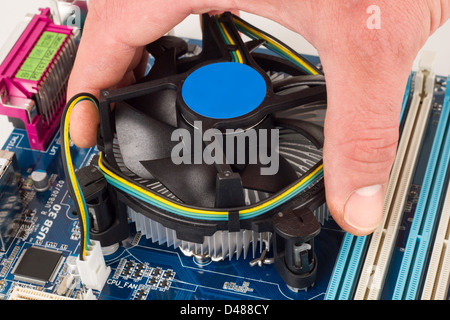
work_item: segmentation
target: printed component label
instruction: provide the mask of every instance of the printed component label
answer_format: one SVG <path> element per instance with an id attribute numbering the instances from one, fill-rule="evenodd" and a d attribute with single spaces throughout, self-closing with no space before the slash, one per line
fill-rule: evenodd
<path id="1" fill-rule="evenodd" d="M 67 35 L 54 32 L 45 31 L 43 33 L 33 49 L 15 76 L 17 78 L 26 80 L 37 81 L 40 79 L 47 68 L 63 43 Z"/>

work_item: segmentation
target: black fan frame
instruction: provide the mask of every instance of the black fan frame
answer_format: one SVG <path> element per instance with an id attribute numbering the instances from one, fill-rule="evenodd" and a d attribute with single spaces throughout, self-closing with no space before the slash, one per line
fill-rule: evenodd
<path id="1" fill-rule="evenodd" d="M 176 51 L 172 56 L 176 61 L 177 71 L 176 75 L 146 82 L 145 79 L 138 83 L 127 87 L 101 91 L 99 99 L 100 127 L 98 133 L 98 148 L 103 154 L 103 161 L 112 171 L 120 172 L 120 168 L 116 162 L 113 150 L 115 128 L 114 115 L 110 108 L 114 103 L 142 96 L 164 89 L 179 91 L 184 79 L 194 70 L 203 65 L 218 62 L 230 61 L 230 50 L 236 49 L 225 44 L 219 32 L 208 15 L 204 15 L 202 20 L 203 40 L 202 50 L 200 55 L 178 59 Z M 220 211 L 226 210 L 230 212 L 228 220 L 218 221 L 188 218 L 156 207 L 139 200 L 127 193 L 115 188 L 109 188 L 112 199 L 128 206 L 134 210 L 163 225 L 176 231 L 178 239 L 202 244 L 204 236 L 212 236 L 216 231 L 225 230 L 235 232 L 245 229 L 260 232 L 273 232 L 272 218 L 275 213 L 286 210 L 306 208 L 312 211 L 325 202 L 324 184 L 323 179 L 319 179 L 316 183 L 287 202 L 259 216 L 249 219 L 239 219 L 239 212 L 242 208 L 220 209 Z M 220 19 L 226 25 L 236 42 L 236 46 L 243 55 L 245 62 L 259 72 L 266 79 L 267 87 L 267 93 L 266 97 L 260 106 L 250 113 L 234 119 L 218 121 L 203 117 L 186 108 L 183 109 L 183 117 L 188 120 L 203 120 L 203 129 L 214 128 L 241 128 L 256 121 L 260 121 L 274 112 L 311 102 L 326 100 L 326 90 L 324 85 L 313 86 L 305 90 L 284 95 L 277 95 L 274 91 L 270 80 L 264 70 L 268 69 L 275 71 L 284 72 L 293 76 L 302 76 L 307 74 L 303 70 L 292 63 L 276 56 L 252 52 L 261 43 L 256 40 L 248 43 L 243 42 L 232 20 L 232 15 L 224 13 Z M 322 163 L 320 162 L 309 171 L 317 168 Z M 187 207 L 196 207 L 185 205 Z"/>

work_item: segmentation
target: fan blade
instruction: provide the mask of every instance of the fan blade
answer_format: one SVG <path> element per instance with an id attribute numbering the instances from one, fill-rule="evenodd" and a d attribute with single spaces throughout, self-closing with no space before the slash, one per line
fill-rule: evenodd
<path id="1" fill-rule="evenodd" d="M 152 118 L 124 102 L 118 102 L 115 106 L 115 117 L 116 131 L 121 153 L 126 167 L 137 175 L 148 180 L 152 178 L 141 164 L 140 161 L 158 159 L 170 157 L 172 149 L 177 144 L 171 140 L 172 133 L 175 128 Z"/>
<path id="2" fill-rule="evenodd" d="M 155 119 L 165 123 L 171 126 L 177 126 L 177 119 L 176 104 L 177 94 L 176 90 L 168 89 L 163 89 L 152 93 L 127 100 L 128 103 L 137 109 Z M 148 74 L 138 82 L 143 83 L 167 77 L 177 73 L 176 60 L 178 51 L 184 52 L 182 48 L 174 47 L 168 47 L 171 45 L 177 45 L 182 46 L 183 42 L 187 46 L 186 42 L 180 39 L 181 44 L 173 43 L 172 44 L 170 39 L 163 40 L 164 37 L 153 43 L 147 46 L 147 50 L 154 55 L 155 59 L 154 63 Z"/>
<path id="3" fill-rule="evenodd" d="M 266 41 L 262 39 L 254 39 L 256 40 L 251 40 L 245 43 L 245 45 L 248 51 L 251 53 L 258 48 L 263 45 Z"/>
<path id="4" fill-rule="evenodd" d="M 296 88 L 304 86 L 325 85 L 325 77 L 322 75 L 302 75 L 300 76 L 294 76 L 273 82 L 273 89 L 275 93 L 279 93 L 284 91 L 290 89 Z"/>
<path id="5" fill-rule="evenodd" d="M 177 58 L 186 53 L 188 47 L 186 42 L 178 37 L 169 36 L 165 36 L 146 46 L 147 51 L 155 58 L 153 65 L 148 74 L 138 82 L 144 83 L 163 78 L 177 74 Z M 155 119 L 165 123 L 171 126 L 177 126 L 177 119 L 176 104 L 177 94 L 176 90 L 168 89 L 156 91 L 152 93 L 127 100 L 128 103 L 137 109 Z"/>
<path id="6" fill-rule="evenodd" d="M 291 166 L 288 161 L 279 154 L 279 165 L 277 173 L 273 175 L 261 175 L 261 168 L 267 167 L 260 163 L 252 164 L 248 164 L 244 170 L 241 174 L 242 183 L 244 188 L 248 189 L 252 189 L 264 192 L 272 193 L 276 193 L 295 181 L 297 180 L 297 175 L 295 171 Z"/>
<path id="7" fill-rule="evenodd" d="M 322 126 L 309 122 L 297 119 L 277 118 L 275 120 L 275 124 L 295 131 L 303 135 L 315 145 L 319 149 L 323 148 L 324 140 L 324 129 Z"/>
<path id="8" fill-rule="evenodd" d="M 142 165 L 171 192 L 182 201 L 190 205 L 205 207 L 215 207 L 215 196 L 217 171 L 213 165 L 201 164 L 175 164 L 172 158 L 166 158 L 164 159 L 145 161 L 141 161 Z"/>
<path id="9" fill-rule="evenodd" d="M 149 117 L 162 122 L 168 125 L 173 127 L 177 127 L 177 115 L 176 104 L 177 94 L 175 90 L 167 89 L 162 90 L 158 91 L 145 95 L 130 99 L 125 102 L 132 106 L 136 109 Z"/>

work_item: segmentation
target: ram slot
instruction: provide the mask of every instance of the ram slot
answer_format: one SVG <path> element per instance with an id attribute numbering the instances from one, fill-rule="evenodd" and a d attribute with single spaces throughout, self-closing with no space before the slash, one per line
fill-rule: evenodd
<path id="1" fill-rule="evenodd" d="M 449 125 L 450 109 L 449 98 L 450 100 L 450 91 L 447 91 L 444 105 L 443 105 L 423 182 L 412 224 L 409 234 L 393 295 L 393 299 L 397 300 L 404 299 L 415 299 L 419 296 L 419 291 L 423 276 L 436 222 L 439 215 L 439 207 L 442 195 L 445 188 L 445 182 L 450 159 L 450 129 Z"/>
<path id="2" fill-rule="evenodd" d="M 380 298 L 388 270 L 404 209 L 408 192 L 416 166 L 426 127 L 430 114 L 434 89 L 435 75 L 431 67 L 434 60 L 434 54 L 427 53 L 420 59 L 420 71 L 416 73 L 414 93 L 399 143 L 397 153 L 390 176 L 383 207 L 383 221 L 371 236 L 370 242 L 364 263 L 356 289 L 354 299 L 359 300 L 376 300 Z"/>
<path id="3" fill-rule="evenodd" d="M 411 101 L 410 101 L 413 95 L 413 91 L 411 89 L 411 84 L 414 74 L 415 73 L 411 73 L 408 79 L 403 100 L 400 117 L 400 121 L 399 125 L 401 126 L 402 124 L 406 119 L 406 115 L 408 107 L 409 106 Z"/>
<path id="4" fill-rule="evenodd" d="M 347 233 L 344 237 L 340 250 L 325 297 L 325 300 L 347 300 L 351 299 L 355 287 L 358 274 L 361 266 L 361 262 L 363 258 L 364 249 L 366 246 L 368 236 L 355 236 L 349 233 Z"/>
<path id="5" fill-rule="evenodd" d="M 443 300 L 447 299 L 450 283 L 450 186 L 447 186 L 447 194 L 446 192 L 445 200 L 441 214 L 440 222 L 436 233 L 436 237 L 433 245 L 433 249 L 421 297 L 422 300 Z"/>
<path id="6" fill-rule="evenodd" d="M 355 236 L 349 233 L 347 233 L 344 237 L 340 250 L 327 290 L 325 297 L 325 300 L 347 300 L 352 299 L 359 273 L 361 269 L 363 259 L 369 242 L 370 236 Z M 401 125 L 407 112 L 408 107 L 410 103 L 410 99 L 412 95 L 411 84 L 413 74 L 411 73 L 406 86 L 401 112 L 400 121 L 400 125 Z"/>

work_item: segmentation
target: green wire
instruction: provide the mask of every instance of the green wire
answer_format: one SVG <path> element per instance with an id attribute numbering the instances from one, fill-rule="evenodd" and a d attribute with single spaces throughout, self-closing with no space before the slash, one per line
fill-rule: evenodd
<path id="1" fill-rule="evenodd" d="M 220 32 L 223 39 L 227 45 L 231 45 L 231 44 L 228 40 L 228 39 L 225 34 L 225 33 L 220 24 L 217 17 L 215 17 L 215 20 L 214 20 Z M 238 62 L 238 58 L 236 53 L 234 50 L 230 50 L 231 55 L 232 57 L 232 61 L 234 62 Z"/>
<path id="2" fill-rule="evenodd" d="M 208 215 L 199 213 L 197 214 L 177 209 L 169 206 L 161 202 L 151 198 L 131 188 L 119 181 L 109 176 L 103 172 L 106 179 L 110 184 L 123 191 L 145 202 L 170 212 L 186 217 L 195 219 L 200 218 L 206 220 L 222 221 L 228 219 L 228 214 L 219 215 Z M 250 213 L 245 213 L 240 215 L 240 219 L 249 219 L 260 215 L 269 211 L 292 198 L 312 185 L 323 176 L 323 170 L 320 170 L 307 181 L 298 187 L 286 196 L 263 208 L 254 211 Z"/>
<path id="3" fill-rule="evenodd" d="M 102 171 L 103 174 L 108 183 L 121 190 L 145 202 L 164 210 L 189 218 L 222 221 L 228 219 L 228 213 L 214 215 L 210 215 L 199 213 L 195 213 L 178 209 L 170 206 L 160 201 L 154 199 L 130 187 L 110 176 L 106 173 Z M 249 219 L 265 213 L 277 207 L 281 204 L 291 199 L 323 177 L 323 170 L 319 170 L 316 174 L 311 177 L 307 181 L 296 188 L 284 197 L 261 209 L 258 209 L 248 213 L 240 213 L 240 219 Z M 277 48 L 269 43 L 263 44 L 270 50 L 287 59 L 307 72 L 308 70 Z M 227 38 L 227 37 L 216 16 L 215 18 L 215 22 L 222 37 L 227 45 L 231 45 Z M 238 30 L 239 30 L 251 38 L 255 39 L 259 39 L 259 37 L 251 32 L 237 25 Z M 238 58 L 236 52 L 230 49 L 231 56 L 233 62 L 238 62 Z"/>
<path id="4" fill-rule="evenodd" d="M 299 67 L 303 70 L 308 73 L 310 73 L 306 68 L 293 59 L 277 48 L 271 44 L 266 42 L 263 45 L 267 48 L 273 52 L 295 64 L 295 65 Z M 235 24 L 238 30 L 240 31 L 249 37 L 255 40 L 257 40 L 262 39 L 256 35 L 249 30 L 248 30 L 237 24 Z"/>

